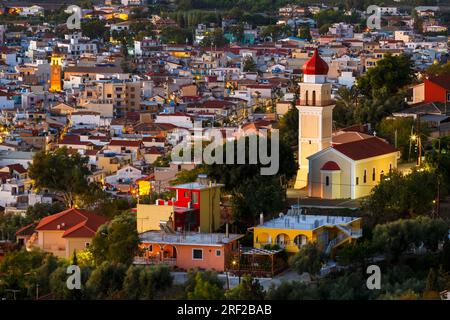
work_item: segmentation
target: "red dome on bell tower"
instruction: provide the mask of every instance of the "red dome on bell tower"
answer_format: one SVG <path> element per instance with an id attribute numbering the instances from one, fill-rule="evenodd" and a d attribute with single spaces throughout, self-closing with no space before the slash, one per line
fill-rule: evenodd
<path id="1" fill-rule="evenodd" d="M 308 75 L 327 75 L 329 69 L 328 64 L 320 57 L 317 47 L 314 51 L 313 56 L 302 66 L 303 74 Z"/>

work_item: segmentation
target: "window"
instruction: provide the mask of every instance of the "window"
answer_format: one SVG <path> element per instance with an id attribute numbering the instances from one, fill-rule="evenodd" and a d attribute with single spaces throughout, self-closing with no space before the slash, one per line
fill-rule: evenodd
<path id="1" fill-rule="evenodd" d="M 85 248 L 88 248 L 90 245 L 90 243 L 88 242 L 85 243 Z"/>
<path id="2" fill-rule="evenodd" d="M 367 181 L 367 172 L 368 171 L 364 170 L 363 181 L 363 183 L 366 183 Z"/>
<path id="3" fill-rule="evenodd" d="M 375 181 L 376 179 L 376 172 L 375 168 L 373 168 L 372 173 L 372 180 Z"/>
<path id="4" fill-rule="evenodd" d="M 203 249 L 193 249 L 192 252 L 192 256 L 193 260 L 203 260 Z"/>
<path id="5" fill-rule="evenodd" d="M 384 173 L 383 169 L 380 173 L 380 182 L 382 180 L 384 175 Z"/>
<path id="6" fill-rule="evenodd" d="M 326 186 L 329 186 L 329 176 L 326 176 Z"/>
<path id="7" fill-rule="evenodd" d="M 221 250 L 216 250 L 216 256 L 219 257 L 221 256 Z"/>
<path id="8" fill-rule="evenodd" d="M 447 101 L 449 101 L 450 103 L 450 92 L 448 92 L 447 95 Z"/>
<path id="9" fill-rule="evenodd" d="M 315 106 L 316 104 L 316 92 L 317 91 L 313 90 L 312 95 L 312 105 Z"/>
<path id="10" fill-rule="evenodd" d="M 196 192 L 195 191 L 192 195 L 192 203 L 194 204 L 198 204 L 198 195 L 200 195 Z"/>
<path id="11" fill-rule="evenodd" d="M 389 164 L 389 171 L 391 174 L 392 170 L 392 164 Z"/>
<path id="12" fill-rule="evenodd" d="M 359 177 L 356 177 L 356 185 L 359 185 Z"/>

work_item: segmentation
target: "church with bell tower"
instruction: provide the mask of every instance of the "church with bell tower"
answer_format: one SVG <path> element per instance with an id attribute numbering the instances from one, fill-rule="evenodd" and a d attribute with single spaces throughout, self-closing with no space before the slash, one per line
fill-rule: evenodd
<path id="1" fill-rule="evenodd" d="M 49 91 L 52 92 L 60 92 L 62 89 L 62 61 L 63 57 L 58 48 L 59 47 L 55 47 L 52 54 L 51 58 L 50 67 L 50 86 Z"/>
<path id="2" fill-rule="evenodd" d="M 294 188 L 299 189 L 305 188 L 308 184 L 309 162 L 308 157 L 330 146 L 332 137 L 332 113 L 334 106 L 331 96 L 331 84 L 327 82 L 328 64 L 321 58 L 317 49 L 315 49 L 313 55 L 304 65 L 302 69 L 304 77 L 303 81 L 300 85 L 300 99 L 297 107 L 299 114 L 299 124 L 298 159 L 299 167 Z"/>

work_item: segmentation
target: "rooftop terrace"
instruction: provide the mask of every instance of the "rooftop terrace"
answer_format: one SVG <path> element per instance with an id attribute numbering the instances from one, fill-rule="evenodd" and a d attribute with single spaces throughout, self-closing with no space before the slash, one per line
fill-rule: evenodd
<path id="1" fill-rule="evenodd" d="M 210 233 L 212 234 L 194 232 L 180 233 L 176 232 L 171 234 L 161 231 L 147 231 L 139 235 L 141 241 L 146 242 L 164 244 L 173 244 L 196 245 L 206 245 L 215 246 L 229 243 L 241 238 L 245 235 L 237 234 L 229 234 L 227 238 L 225 233 Z"/>
<path id="2" fill-rule="evenodd" d="M 257 227 L 269 228 L 273 228 L 307 230 L 312 230 L 324 226 L 329 226 L 346 225 L 361 218 L 357 217 L 341 216 L 330 216 L 310 215 L 302 214 L 302 210 L 294 207 L 288 211 L 286 215 L 280 215 L 280 217 L 267 221 Z"/>

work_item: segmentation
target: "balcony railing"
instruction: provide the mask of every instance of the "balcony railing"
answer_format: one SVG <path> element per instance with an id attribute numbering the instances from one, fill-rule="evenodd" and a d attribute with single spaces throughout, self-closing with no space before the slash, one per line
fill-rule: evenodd
<path id="1" fill-rule="evenodd" d="M 134 264 L 149 265 L 154 265 L 165 264 L 171 266 L 177 265 L 176 264 L 176 258 L 168 258 L 160 259 L 160 257 L 135 257 L 133 262 Z"/>

